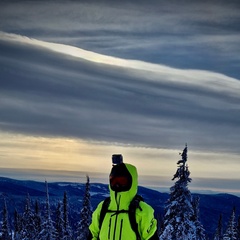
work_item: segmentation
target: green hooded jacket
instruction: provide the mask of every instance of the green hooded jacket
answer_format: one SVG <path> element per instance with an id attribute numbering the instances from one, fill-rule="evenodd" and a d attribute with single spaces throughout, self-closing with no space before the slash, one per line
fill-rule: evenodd
<path id="1" fill-rule="evenodd" d="M 136 235 L 131 226 L 129 219 L 128 213 L 121 213 L 117 214 L 113 212 L 107 212 L 104 219 L 100 230 L 99 225 L 100 213 L 102 208 L 103 200 L 97 207 L 92 216 L 92 222 L 89 228 L 92 236 L 92 240 L 136 240 Z M 113 211 L 122 210 L 128 210 L 131 201 L 137 193 L 138 187 L 138 177 L 136 168 L 132 165 L 124 163 L 132 178 L 132 183 L 131 187 L 128 191 L 116 192 L 112 190 L 110 186 L 109 187 L 111 200 L 108 209 Z M 140 208 L 136 208 L 136 220 L 138 224 L 138 229 L 142 240 L 149 240 L 152 236 L 156 234 L 157 226 L 157 222 L 154 216 L 154 211 L 152 207 L 141 200 L 140 204 Z"/>

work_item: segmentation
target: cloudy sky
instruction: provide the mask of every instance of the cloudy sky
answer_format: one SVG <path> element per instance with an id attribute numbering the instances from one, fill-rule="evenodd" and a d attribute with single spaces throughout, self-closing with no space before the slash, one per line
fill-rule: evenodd
<path id="1" fill-rule="evenodd" d="M 183 1 L 180 5 L 178 0 L 168 1 L 159 0 L 119 1 L 102 0 L 90 1 L 0 1 L 0 175 L 20 177 L 17 173 L 24 171 L 24 178 L 44 175 L 46 171 L 59 170 L 63 178 L 72 174 L 76 177 L 81 174 L 105 173 L 106 179 L 111 168 L 111 154 L 122 153 L 125 161 L 137 165 L 141 184 L 168 187 L 172 185 L 171 179 L 176 170 L 180 152 L 188 145 L 188 162 L 193 180 L 192 185 L 194 189 L 233 192 L 239 192 L 240 174 L 240 48 L 240 1 Z"/>

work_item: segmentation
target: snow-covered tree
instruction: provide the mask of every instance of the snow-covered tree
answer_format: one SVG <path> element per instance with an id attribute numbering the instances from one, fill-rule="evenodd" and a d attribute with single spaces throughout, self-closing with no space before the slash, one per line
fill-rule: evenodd
<path id="1" fill-rule="evenodd" d="M 83 205 L 80 214 L 80 221 L 78 222 L 77 231 L 77 240 L 86 240 L 89 232 L 89 230 L 88 228 L 91 222 L 92 212 L 91 200 L 90 191 L 90 183 L 89 176 L 85 176 L 87 177 L 87 181 L 85 187 L 85 193 L 83 199 Z"/>
<path id="2" fill-rule="evenodd" d="M 20 233 L 20 238 L 26 240 L 31 240 L 36 238 L 36 232 L 34 219 L 34 215 L 31 209 L 30 204 L 30 197 L 28 193 L 26 199 L 25 209 L 22 216 L 22 221 L 21 225 L 22 227 Z"/>
<path id="3" fill-rule="evenodd" d="M 10 240 L 11 238 L 9 228 L 8 213 L 7 206 L 5 198 L 4 199 L 3 214 L 1 234 L 1 239 L 4 240 Z"/>
<path id="4" fill-rule="evenodd" d="M 36 237 L 39 236 L 39 235 L 41 231 L 41 226 L 42 222 L 40 210 L 39 203 L 36 199 L 35 203 L 35 207 L 34 218 L 35 229 L 36 233 Z"/>
<path id="5" fill-rule="evenodd" d="M 61 203 L 59 202 L 56 209 L 56 217 L 55 224 L 56 228 L 55 226 L 56 230 L 56 239 L 60 239 L 59 240 L 63 239 L 63 228 L 64 230 L 63 223 L 62 212 L 61 207 Z"/>
<path id="6" fill-rule="evenodd" d="M 192 205 L 193 205 L 194 213 L 194 217 L 193 219 L 195 224 L 196 230 L 196 239 L 199 240 L 205 240 L 206 238 L 205 234 L 205 230 L 199 219 L 199 202 L 200 198 L 199 197 L 195 197 L 193 200 Z"/>
<path id="7" fill-rule="evenodd" d="M 235 206 L 232 211 L 232 213 L 227 226 L 226 232 L 224 233 L 223 240 L 237 240 L 238 238 L 237 227 L 235 217 Z"/>
<path id="8" fill-rule="evenodd" d="M 196 228 L 194 218 L 194 209 L 192 205 L 192 197 L 187 184 L 191 182 L 190 172 L 186 163 L 187 161 L 187 145 L 183 151 L 181 155 L 182 159 L 177 162 L 178 168 L 172 180 L 178 179 L 175 183 L 170 189 L 170 197 L 167 202 L 165 209 L 164 222 L 164 229 L 160 237 L 161 240 L 181 240 L 196 239 Z"/>
<path id="9" fill-rule="evenodd" d="M 222 218 L 222 214 L 220 214 L 218 222 L 218 225 L 214 236 L 214 240 L 223 240 L 223 231 Z"/>
<path id="10" fill-rule="evenodd" d="M 174 231 L 173 227 L 170 223 L 168 226 L 167 224 L 164 228 L 164 230 L 160 236 L 160 238 L 158 239 L 162 240 L 166 240 L 170 239 L 169 240 L 173 239 L 173 234 L 172 234 Z"/>
<path id="11" fill-rule="evenodd" d="M 20 215 L 16 209 L 15 208 L 14 215 L 14 234 L 13 239 L 16 240 L 20 240 L 21 238 L 20 234 L 22 227 L 22 219 Z"/>
<path id="12" fill-rule="evenodd" d="M 45 213 L 44 220 L 43 220 L 41 228 L 42 229 L 37 239 L 44 240 L 54 240 L 56 239 L 55 235 L 56 235 L 55 229 L 54 225 L 55 226 L 51 217 L 51 213 L 49 199 L 48 186 L 47 181 L 45 181 L 46 187 L 46 196 Z"/>
<path id="13" fill-rule="evenodd" d="M 69 223 L 68 212 L 68 200 L 66 191 L 64 192 L 63 203 L 63 239 L 66 240 L 71 240 L 72 238 L 72 232 L 71 227 Z"/>

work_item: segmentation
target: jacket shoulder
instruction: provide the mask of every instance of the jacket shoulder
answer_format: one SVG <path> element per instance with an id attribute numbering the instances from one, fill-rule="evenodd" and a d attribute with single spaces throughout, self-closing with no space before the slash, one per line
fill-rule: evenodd
<path id="1" fill-rule="evenodd" d="M 140 201 L 139 205 L 141 209 L 140 208 L 140 212 L 142 208 L 143 211 L 154 211 L 152 207 L 153 206 L 151 206 L 147 203 L 143 201 Z"/>
<path id="2" fill-rule="evenodd" d="M 154 210 L 148 203 L 141 201 L 139 204 L 139 208 L 136 209 L 136 215 L 137 219 L 144 219 L 148 221 L 148 220 L 153 218 L 154 216 Z"/>

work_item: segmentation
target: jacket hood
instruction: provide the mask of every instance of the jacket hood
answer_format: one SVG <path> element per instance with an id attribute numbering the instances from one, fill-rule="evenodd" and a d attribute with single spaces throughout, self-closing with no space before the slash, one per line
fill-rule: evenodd
<path id="1" fill-rule="evenodd" d="M 132 165 L 127 163 L 123 163 L 131 176 L 132 179 L 130 189 L 126 191 L 117 192 L 112 190 L 110 184 L 109 185 L 110 194 L 111 202 L 109 207 L 112 209 L 123 209 L 127 210 L 131 201 L 136 194 L 137 194 L 138 188 L 138 175 L 136 167 Z"/>

